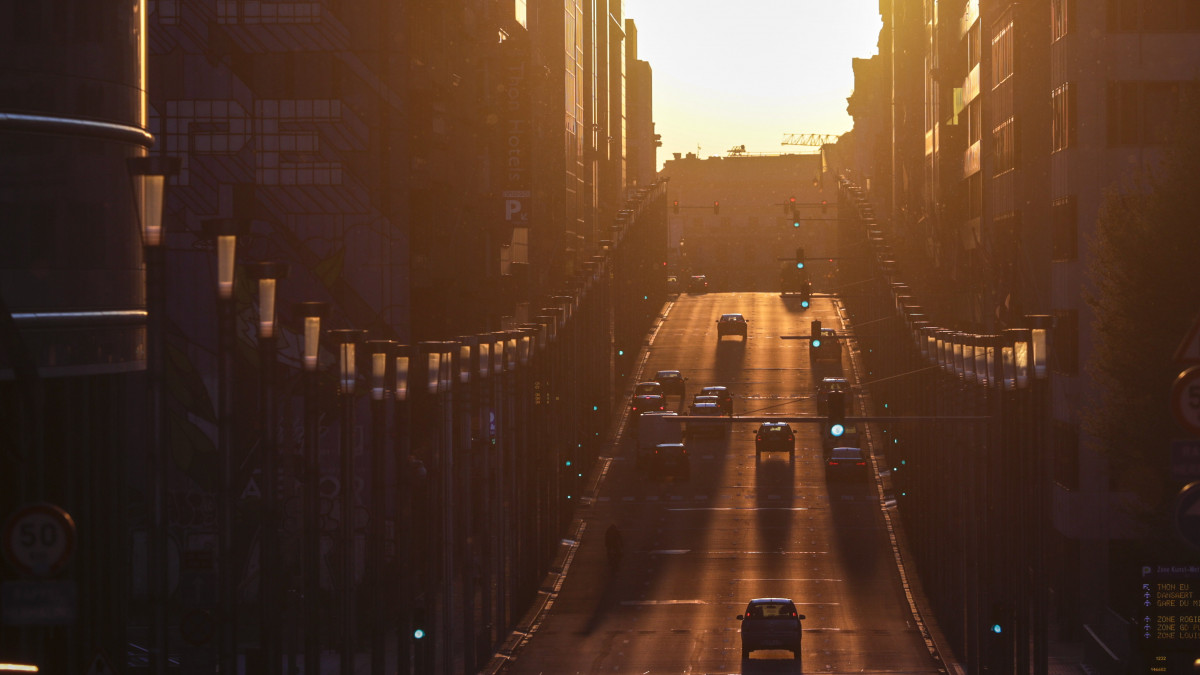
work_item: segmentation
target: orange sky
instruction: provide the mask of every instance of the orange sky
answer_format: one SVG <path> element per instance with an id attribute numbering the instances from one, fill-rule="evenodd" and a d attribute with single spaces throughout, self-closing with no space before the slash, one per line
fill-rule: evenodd
<path id="1" fill-rule="evenodd" d="M 637 24 L 639 58 L 651 64 L 654 80 L 654 121 L 664 143 L 658 154 L 658 167 L 675 152 L 700 152 L 701 156 L 725 155 L 729 148 L 743 144 L 749 153 L 801 152 L 805 148 L 780 145 L 785 133 L 839 134 L 850 129 L 851 120 L 846 113 L 846 99 L 853 90 L 852 58 L 875 55 L 880 26 L 877 0 L 745 0 L 736 4 L 723 0 L 625 0 L 626 16 Z"/>

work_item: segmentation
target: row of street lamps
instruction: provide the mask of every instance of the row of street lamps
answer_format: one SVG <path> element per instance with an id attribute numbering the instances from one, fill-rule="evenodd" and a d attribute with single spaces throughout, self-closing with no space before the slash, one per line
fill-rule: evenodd
<path id="1" fill-rule="evenodd" d="M 871 282 L 847 292 L 847 304 L 860 315 L 857 330 L 874 382 L 870 387 L 875 401 L 897 419 L 884 425 L 879 461 L 886 461 L 891 484 L 917 554 L 917 564 L 943 624 L 971 672 L 1046 673 L 1048 661 L 1048 610 L 1047 535 L 1052 478 L 1046 440 L 1051 316 L 1027 315 L 1024 327 L 983 335 L 935 326 L 898 275 L 898 268 L 886 236 L 861 190 L 846 183 L 842 187 L 843 207 L 857 226 L 852 236 L 864 238 L 862 266 L 846 265 Z M 938 420 L 938 424 L 904 421 L 916 413 L 919 420 Z M 893 321 L 871 321 L 886 316 Z"/>
<path id="2" fill-rule="evenodd" d="M 489 648 L 537 588 L 573 499 L 573 488 L 602 429 L 612 387 L 611 363 L 594 355 L 611 353 L 613 334 L 645 328 L 613 310 L 609 288 L 616 246 L 635 211 L 630 211 L 602 252 L 584 263 L 565 289 L 525 323 L 510 322 L 505 330 L 407 346 L 350 328 L 326 329 L 330 306 L 321 302 L 296 302 L 303 408 L 300 564 L 303 616 L 283 617 L 287 599 L 281 555 L 279 382 L 277 376 L 279 282 L 288 277 L 289 266 L 275 261 L 236 265 L 239 236 L 248 233 L 248 224 L 228 219 L 203 221 L 203 232 L 216 248 L 217 368 L 217 528 L 216 659 L 222 673 L 239 668 L 238 582 L 235 578 L 239 495 L 235 488 L 245 440 L 235 425 L 236 276 L 241 273 L 257 285 L 258 417 L 262 479 L 258 617 L 262 673 L 276 674 L 297 655 L 293 639 L 301 641 L 306 673 L 319 672 L 323 644 L 339 644 L 341 672 L 354 672 L 359 634 L 369 635 L 371 672 L 382 673 L 388 665 L 387 630 L 396 630 L 399 641 L 393 653 L 401 672 L 429 670 L 434 662 L 477 668 L 479 657 L 454 654 L 457 649 Z M 169 609 L 165 376 L 165 259 L 162 215 L 167 178 L 179 170 L 178 160 L 151 155 L 127 161 L 141 217 L 148 304 L 147 365 L 148 390 L 146 462 L 149 500 L 149 655 L 152 673 L 167 673 Z M 337 558 L 332 587 L 341 594 L 335 612 L 324 612 L 321 601 L 321 439 L 322 424 L 320 352 L 324 344 L 336 353 L 337 438 L 340 526 L 334 545 Z M 368 501 L 363 600 L 355 599 L 359 533 L 353 523 L 360 495 L 354 477 L 365 476 Z M 360 378 L 366 384 L 371 414 L 368 452 L 370 467 L 356 463 L 355 450 Z M 412 615 L 436 614 L 440 634 L 436 643 L 404 633 Z M 430 504 L 415 504 L 411 475 L 425 476 L 419 454 L 430 463 Z M 484 604 L 484 624 L 463 624 L 448 608 L 475 603 L 478 595 Z M 392 581 L 399 586 L 400 607 L 384 605 L 394 597 L 383 590 Z M 385 579 L 385 559 L 395 559 L 400 579 Z M 484 579 L 463 581 L 463 569 L 483 568 Z M 369 604 L 370 625 L 358 628 L 360 604 Z M 477 482 L 487 496 L 482 504 L 466 491 Z M 472 546 L 482 546 L 488 560 L 471 560 Z M 429 553 L 420 557 L 408 545 L 419 540 Z M 496 456 L 474 466 L 477 451 Z M 464 544 L 473 533 L 488 540 L 481 544 Z M 290 620 L 302 637 L 282 633 Z M 433 625 L 413 625 L 428 637 Z M 397 530 L 386 529 L 384 513 Z"/>

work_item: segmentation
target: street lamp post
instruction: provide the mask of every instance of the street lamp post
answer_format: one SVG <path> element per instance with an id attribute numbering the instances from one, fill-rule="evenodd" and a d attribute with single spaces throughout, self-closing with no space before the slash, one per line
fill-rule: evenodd
<path id="1" fill-rule="evenodd" d="M 217 251 L 218 373 L 218 451 L 220 458 L 220 496 L 218 500 L 220 606 L 221 604 L 219 662 L 222 673 L 234 672 L 237 658 L 236 633 L 236 589 L 234 545 L 234 484 L 236 463 L 234 457 L 233 344 L 236 338 L 235 305 L 233 294 L 237 235 L 240 228 L 236 222 L 228 219 L 204 221 L 205 232 L 214 238 Z"/>
<path id="2" fill-rule="evenodd" d="M 1038 465 L 1039 474 L 1035 482 L 1037 494 L 1034 503 L 1034 521 L 1037 525 L 1034 542 L 1033 647 L 1034 675 L 1045 675 L 1048 671 L 1048 625 L 1049 605 L 1047 571 L 1048 524 L 1051 518 L 1050 503 L 1052 484 L 1051 461 L 1041 461 Z M 1045 441 L 1048 411 L 1048 343 L 1054 318 L 1049 315 L 1031 315 L 1026 317 L 1030 327 L 1028 365 L 1028 371 L 1032 376 L 1032 433 L 1031 446 L 1035 454 L 1042 457 L 1050 456 Z"/>
<path id="3" fill-rule="evenodd" d="M 167 603 L 168 587 L 167 527 L 165 502 L 167 481 L 166 462 L 167 457 L 165 411 L 165 333 L 164 328 L 166 308 L 165 269 L 165 249 L 162 223 L 166 178 L 179 172 L 180 160 L 174 157 L 146 156 L 127 158 L 127 167 L 134 184 L 140 222 L 146 271 L 147 337 L 147 422 L 146 469 L 149 482 L 149 514 L 150 522 L 147 551 L 148 595 L 151 610 L 149 644 L 150 668 L 155 675 L 165 675 L 168 649 L 167 626 L 169 620 Z"/>
<path id="4" fill-rule="evenodd" d="M 394 389 L 396 370 L 392 359 L 395 342 L 388 340 L 369 340 L 366 344 L 371 360 L 371 391 L 372 447 L 368 469 L 371 482 L 369 500 L 367 552 L 367 582 L 371 597 L 371 675 L 382 675 L 385 667 L 385 615 L 383 585 L 384 553 L 384 532 L 383 523 L 385 512 L 384 500 L 386 459 L 388 455 L 387 400 Z"/>
<path id="5" fill-rule="evenodd" d="M 354 544 L 353 520 L 354 442 L 354 395 L 357 376 L 356 359 L 356 347 L 362 340 L 364 331 L 352 329 L 329 330 L 330 336 L 338 347 L 339 391 L 341 417 L 340 452 L 341 464 L 340 481 L 342 590 L 343 594 L 341 636 L 341 673 L 353 673 L 355 657 Z"/>
<path id="6" fill-rule="evenodd" d="M 304 425 L 304 460 L 305 472 L 303 501 L 304 523 L 303 557 L 304 583 L 304 672 L 319 675 L 321 646 L 320 623 L 320 569 L 319 488 L 321 475 L 319 458 L 318 377 L 321 319 L 329 309 L 326 302 L 303 302 L 297 304 L 296 310 L 304 318 L 302 346 Z"/>
<path id="7" fill-rule="evenodd" d="M 277 348 L 276 325 L 276 289 L 278 281 L 287 277 L 289 268 L 286 263 L 262 262 L 248 265 L 246 270 L 249 278 L 258 281 L 259 299 L 258 341 L 260 385 L 259 396 L 261 468 L 262 474 L 260 570 L 260 640 L 266 675 L 276 675 L 280 670 L 279 635 L 279 606 L 282 599 L 279 589 L 280 575 L 274 572 L 279 569 L 277 483 L 277 422 L 274 374 Z"/>

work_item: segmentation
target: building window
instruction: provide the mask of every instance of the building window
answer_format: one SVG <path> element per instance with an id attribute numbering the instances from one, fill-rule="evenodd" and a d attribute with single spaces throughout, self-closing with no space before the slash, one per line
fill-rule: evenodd
<path id="1" fill-rule="evenodd" d="M 1070 29 L 1073 12 L 1072 0 L 1051 0 L 1051 12 L 1052 42 L 1056 41 L 1067 35 Z"/>
<path id="2" fill-rule="evenodd" d="M 1071 146 L 1075 133 L 1076 117 L 1073 90 L 1068 82 L 1052 90 L 1052 151 L 1058 151 L 1066 149 Z"/>
<path id="3" fill-rule="evenodd" d="M 1107 0 L 1106 17 L 1109 32 L 1182 32 L 1200 29 L 1200 4 L 1193 0 Z"/>
<path id="4" fill-rule="evenodd" d="M 1009 118 L 993 129 L 993 175 L 999 175 L 1016 167 L 1016 157 L 1015 126 L 1013 118 Z"/>
<path id="5" fill-rule="evenodd" d="M 1054 479 L 1057 484 L 1068 490 L 1078 489 L 1079 462 L 1079 424 L 1056 420 L 1053 423 L 1052 435 Z"/>
<path id="6" fill-rule="evenodd" d="M 1182 103 L 1190 99 L 1194 100 L 1194 85 L 1190 83 L 1173 82 L 1115 81 L 1108 84 L 1108 114 L 1107 135 L 1109 146 L 1162 144 L 1170 141 L 1178 122 Z"/>
<path id="7" fill-rule="evenodd" d="M 1053 339 L 1050 351 L 1051 365 L 1054 372 L 1061 375 L 1073 376 L 1078 374 L 1078 352 L 1079 342 L 1078 319 L 1078 311 L 1073 309 L 1059 309 L 1054 311 L 1055 318 Z"/>
<path id="8" fill-rule="evenodd" d="M 1014 56 L 1013 23 L 1010 22 L 992 37 L 992 84 L 993 88 L 1014 74 Z"/>
<path id="9" fill-rule="evenodd" d="M 1052 207 L 1052 255 L 1054 261 L 1068 261 L 1077 259 L 1077 205 L 1074 195 L 1054 200 Z"/>

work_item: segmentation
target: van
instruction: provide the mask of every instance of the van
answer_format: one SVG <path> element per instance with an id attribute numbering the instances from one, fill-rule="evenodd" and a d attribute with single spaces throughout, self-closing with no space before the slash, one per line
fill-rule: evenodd
<path id="1" fill-rule="evenodd" d="M 664 411 L 660 412 L 646 412 L 636 417 L 636 467 L 645 469 L 648 465 L 647 459 L 653 456 L 658 444 L 683 443 L 682 422 L 671 418 L 678 417 L 677 413 L 673 411 Z"/>

